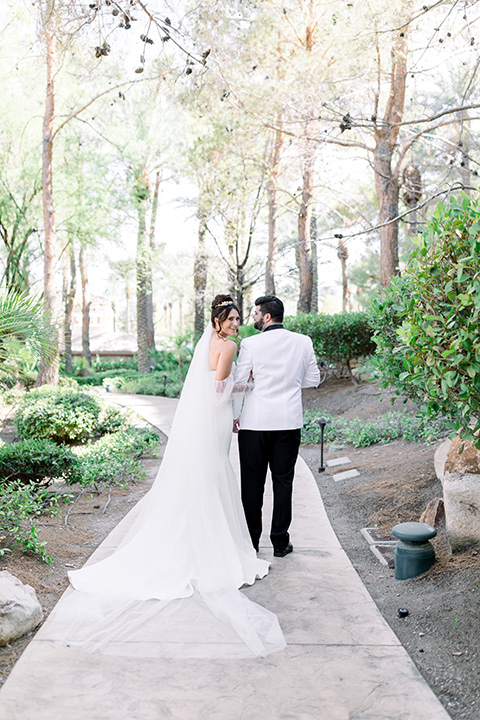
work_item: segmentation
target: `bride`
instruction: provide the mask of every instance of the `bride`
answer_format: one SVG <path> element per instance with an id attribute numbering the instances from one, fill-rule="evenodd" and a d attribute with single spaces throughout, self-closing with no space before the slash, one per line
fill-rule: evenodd
<path id="1" fill-rule="evenodd" d="M 238 486 L 229 458 L 233 421 L 231 393 L 249 391 L 246 387 L 235 387 L 233 363 L 237 346 L 231 338 L 236 335 L 240 319 L 238 309 L 229 295 L 217 295 L 212 304 L 211 321 L 197 345 L 178 405 L 162 464 L 151 490 L 141 501 L 137 518 L 114 553 L 105 559 L 68 574 L 74 591 L 63 600 L 53 624 L 54 639 L 104 654 L 146 657 L 244 657 L 261 656 L 286 647 L 283 635 L 275 615 L 247 598 L 239 589 L 268 574 L 269 563 L 257 557 L 246 525 Z"/>

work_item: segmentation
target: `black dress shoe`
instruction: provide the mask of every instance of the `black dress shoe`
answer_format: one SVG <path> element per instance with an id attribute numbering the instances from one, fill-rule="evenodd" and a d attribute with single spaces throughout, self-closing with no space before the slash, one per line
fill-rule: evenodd
<path id="1" fill-rule="evenodd" d="M 284 557 L 288 554 L 289 554 L 293 551 L 293 547 L 292 543 L 289 542 L 286 548 L 282 549 L 283 550 L 278 549 L 274 549 L 273 555 L 276 557 Z"/>

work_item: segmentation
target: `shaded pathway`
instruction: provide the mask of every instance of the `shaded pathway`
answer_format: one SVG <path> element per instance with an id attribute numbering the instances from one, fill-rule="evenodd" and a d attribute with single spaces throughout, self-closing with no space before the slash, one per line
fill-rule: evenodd
<path id="1" fill-rule="evenodd" d="M 0 720 L 159 720 L 163 718 L 178 720 L 371 720 L 448 720 L 448 716 L 383 618 L 340 545 L 330 525 L 313 476 L 301 458 L 297 465 L 292 533 L 295 552 L 285 558 L 273 558 L 267 535 L 262 540 L 260 555 L 272 561 L 271 574 L 244 592 L 277 614 L 289 645 L 285 651 L 252 660 L 138 659 L 87 655 L 73 648 L 57 646 L 49 639 L 50 618 L 41 628 L 20 659 L 0 692 Z M 112 399 L 134 408 L 147 420 L 168 434 L 176 402 L 165 398 L 116 394 Z M 96 560 L 110 553 L 133 520 L 134 508 L 92 555 Z M 235 442 L 232 448 L 232 461 L 238 466 Z M 62 599 L 50 615 L 61 612 Z"/>

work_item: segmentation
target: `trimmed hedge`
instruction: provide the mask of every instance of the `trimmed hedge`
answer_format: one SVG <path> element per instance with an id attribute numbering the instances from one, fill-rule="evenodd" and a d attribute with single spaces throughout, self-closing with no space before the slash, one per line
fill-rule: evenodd
<path id="1" fill-rule="evenodd" d="M 316 356 L 329 362 L 348 361 L 372 354 L 376 347 L 373 341 L 373 332 L 366 312 L 343 312 L 332 315 L 311 313 L 307 314 L 301 313 L 296 316 L 284 318 L 284 326 L 289 330 L 307 335 L 311 338 Z"/>
<path id="2" fill-rule="evenodd" d="M 68 484 L 78 483 L 81 477 L 80 460 L 68 447 L 58 445 L 47 440 L 39 439 L 29 439 L 11 444 L 4 444 L 0 446 L 0 485 L 16 483 L 38 485 L 49 484 L 52 480 L 61 479 Z"/>

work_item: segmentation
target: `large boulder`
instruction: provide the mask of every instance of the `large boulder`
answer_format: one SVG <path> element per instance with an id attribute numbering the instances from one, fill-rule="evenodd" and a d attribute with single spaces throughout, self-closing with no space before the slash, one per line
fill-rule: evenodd
<path id="1" fill-rule="evenodd" d="M 0 646 L 3 646 L 27 633 L 39 625 L 43 619 L 43 613 L 34 589 L 30 586 L 24 584 L 17 578 L 7 571 L 0 571 Z"/>
<path id="2" fill-rule="evenodd" d="M 480 544 L 480 451 L 474 447 L 473 442 L 456 437 L 452 441 L 446 454 L 442 473 L 437 472 L 442 480 L 447 532 L 451 547 L 453 552 L 461 551 L 473 546 Z"/>
<path id="3" fill-rule="evenodd" d="M 452 440 L 447 452 L 444 469 L 444 473 L 457 473 L 480 474 L 480 451 L 474 446 L 473 441 L 463 440 L 457 436 Z"/>

